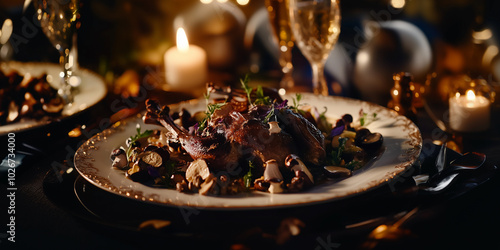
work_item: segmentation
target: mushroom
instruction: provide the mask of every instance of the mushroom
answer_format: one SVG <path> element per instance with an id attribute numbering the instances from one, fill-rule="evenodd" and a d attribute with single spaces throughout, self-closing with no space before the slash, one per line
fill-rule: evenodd
<path id="1" fill-rule="evenodd" d="M 291 179 L 291 181 L 287 186 L 289 192 L 298 192 L 302 190 L 303 190 L 304 186 L 304 179 L 305 178 L 296 176 Z"/>
<path id="2" fill-rule="evenodd" d="M 126 175 L 129 178 L 133 181 L 138 182 L 142 182 L 147 180 L 150 179 L 151 176 L 149 174 L 147 169 L 143 168 L 140 167 L 139 162 L 140 161 L 135 161 L 131 168 L 127 170 Z"/>
<path id="3" fill-rule="evenodd" d="M 126 153 L 124 149 L 123 148 L 120 148 L 113 150 L 110 157 L 112 162 L 112 167 L 115 168 L 120 169 L 124 169 L 128 164 Z"/>
<path id="4" fill-rule="evenodd" d="M 313 186 L 314 182 L 309 175 L 305 172 L 301 170 L 296 170 L 295 173 L 295 177 L 293 178 L 303 178 L 304 180 L 304 187 L 309 187 Z"/>
<path id="5" fill-rule="evenodd" d="M 204 195 L 208 195 L 213 194 L 215 195 L 219 193 L 219 188 L 217 184 L 217 179 L 213 174 L 209 174 L 206 179 L 201 185 L 201 187 L 199 190 L 199 194 Z"/>
<path id="6" fill-rule="evenodd" d="M 281 187 L 283 183 L 283 177 L 279 169 L 279 167 L 276 160 L 272 159 L 265 162 L 265 168 L 263 177 L 265 182 L 269 182 L 269 186 L 268 191 L 271 193 L 281 193 L 285 190 Z"/>
<path id="7" fill-rule="evenodd" d="M 161 156 L 161 155 L 154 151 L 145 151 L 141 153 L 140 153 L 138 157 L 139 159 L 139 163 L 140 165 L 144 165 L 144 167 L 151 166 L 155 168 L 158 168 L 162 166 L 163 164 L 163 160 Z"/>
<path id="8" fill-rule="evenodd" d="M 154 167 L 159 167 L 164 166 L 167 161 L 169 160 L 170 156 L 169 152 L 167 147 L 160 147 L 152 145 L 150 145 L 145 148 L 143 153 L 140 154 L 140 158 L 146 163 Z"/>
<path id="9" fill-rule="evenodd" d="M 269 189 L 270 185 L 270 182 L 266 181 L 265 181 L 263 176 L 261 176 L 261 177 L 255 180 L 254 183 L 254 187 L 256 190 L 265 192 Z"/>
<path id="10" fill-rule="evenodd" d="M 296 171 L 302 171 L 307 177 L 311 183 L 312 185 L 314 182 L 314 177 L 302 161 L 297 155 L 291 154 L 290 153 L 285 160 L 285 164 L 287 168 L 296 173 L 296 176 L 299 176 Z"/>
<path id="11" fill-rule="evenodd" d="M 269 124 L 270 128 L 269 126 L 269 134 L 272 135 L 270 134 L 275 134 L 276 132 L 276 134 L 281 132 L 281 128 L 279 126 L 277 121 L 270 121 Z"/>
<path id="12" fill-rule="evenodd" d="M 272 159 L 265 162 L 264 178 L 265 181 L 271 181 L 273 180 L 278 181 L 278 182 L 283 180 L 283 177 L 279 169 L 279 167 L 276 160 Z"/>
<path id="13" fill-rule="evenodd" d="M 204 180 L 206 181 L 210 174 L 210 171 L 206 162 L 202 159 L 197 159 L 190 164 L 186 171 L 186 178 L 188 182 L 190 182 L 194 181 L 197 176 L 199 176 Z"/>
<path id="14" fill-rule="evenodd" d="M 196 176 L 192 182 L 191 180 L 188 184 L 188 188 L 193 192 L 198 192 L 198 191 L 201 187 L 202 182 L 203 184 L 203 180 L 200 176 Z"/>
<path id="15" fill-rule="evenodd" d="M 352 171 L 346 168 L 337 166 L 326 166 L 322 169 L 324 169 L 325 175 L 329 178 L 339 178 L 348 177 L 352 175 Z"/>
<path id="16" fill-rule="evenodd" d="M 282 187 L 283 181 L 278 182 L 274 181 L 270 181 L 270 185 L 268 189 L 269 192 L 273 194 L 276 193 L 283 193 L 284 191 L 284 189 Z"/>
<path id="17" fill-rule="evenodd" d="M 372 133 L 367 129 L 361 129 L 356 132 L 355 143 L 355 144 L 363 149 L 368 150 L 376 150 L 380 148 L 383 143 L 383 136 L 379 133 L 378 132 Z"/>
<path id="18" fill-rule="evenodd" d="M 180 192 L 185 192 L 189 190 L 188 185 L 185 180 L 180 181 L 182 182 L 177 182 L 176 185 L 176 190 Z"/>
<path id="19" fill-rule="evenodd" d="M 364 137 L 372 133 L 371 132 L 369 129 L 365 128 L 361 128 L 356 131 L 355 142 L 358 146 L 360 144 Z"/>

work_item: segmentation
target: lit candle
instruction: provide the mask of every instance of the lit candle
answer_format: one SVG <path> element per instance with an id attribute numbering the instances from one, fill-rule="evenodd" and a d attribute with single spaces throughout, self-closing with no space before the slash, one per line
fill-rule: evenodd
<path id="1" fill-rule="evenodd" d="M 483 96 L 476 96 L 473 90 L 467 90 L 465 95 L 461 95 L 457 92 L 455 96 L 451 97 L 449 100 L 450 126 L 453 130 L 461 132 L 476 132 L 488 129 L 490 125 L 490 101 Z"/>
<path id="2" fill-rule="evenodd" d="M 195 45 L 189 45 L 186 34 L 183 28 L 179 28 L 177 31 L 176 41 L 177 45 L 167 50 L 164 57 L 166 80 L 172 89 L 179 90 L 185 90 L 196 91 L 195 87 L 204 87 L 207 75 L 207 59 L 206 52 L 201 48 Z"/>

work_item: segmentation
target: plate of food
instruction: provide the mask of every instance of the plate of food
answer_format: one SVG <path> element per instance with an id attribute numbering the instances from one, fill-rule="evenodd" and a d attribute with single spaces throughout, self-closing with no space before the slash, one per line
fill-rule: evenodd
<path id="1" fill-rule="evenodd" d="M 91 107 L 96 104 L 104 98 L 107 92 L 106 86 L 104 80 L 97 74 L 82 68 L 75 70 L 74 75 L 75 85 L 78 85 L 75 90 L 74 102 L 70 105 L 65 105 L 57 93 L 57 86 L 59 82 L 59 78 L 60 66 L 52 63 L 18 62 L 5 62 L 0 64 L 0 85 L 2 85 L 0 96 L 1 101 L 0 106 L 0 136 L 12 132 L 19 132 L 40 127 L 51 123 L 74 115 Z"/>
<path id="2" fill-rule="evenodd" d="M 134 117 L 121 121 L 91 138 L 78 149 L 74 158 L 75 168 L 90 183 L 111 193 L 139 201 L 169 206 L 194 207 L 198 209 L 233 210 L 244 209 L 266 209 L 315 204 L 334 201 L 374 189 L 389 181 L 410 168 L 419 155 L 422 147 L 422 140 L 419 130 L 413 122 L 391 110 L 371 103 L 347 98 L 330 96 L 326 97 L 305 93 L 281 96 L 269 89 L 250 88 L 243 81 L 243 90 L 228 90 L 211 88 L 205 98 L 180 103 L 168 106 L 161 105 L 161 100 L 147 100 L 146 111 Z"/>

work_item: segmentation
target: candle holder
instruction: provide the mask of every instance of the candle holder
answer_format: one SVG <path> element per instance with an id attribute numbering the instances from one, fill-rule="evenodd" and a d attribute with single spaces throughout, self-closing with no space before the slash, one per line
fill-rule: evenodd
<path id="1" fill-rule="evenodd" d="M 449 97 L 449 126 L 453 131 L 460 132 L 479 132 L 489 130 L 491 123 L 491 107 L 495 97 L 495 93 L 492 87 L 483 79 L 463 79 L 465 80 L 455 84 L 451 89 Z"/>

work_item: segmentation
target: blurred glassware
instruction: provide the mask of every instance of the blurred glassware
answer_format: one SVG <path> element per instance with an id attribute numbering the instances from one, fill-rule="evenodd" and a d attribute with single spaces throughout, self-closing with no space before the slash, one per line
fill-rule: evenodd
<path id="1" fill-rule="evenodd" d="M 35 0 L 34 5 L 37 10 L 37 18 L 40 22 L 42 30 L 52 44 L 60 53 L 60 58 L 59 62 L 63 69 L 60 76 L 61 78 L 61 85 L 59 91 L 59 95 L 61 95 L 67 104 L 71 104 L 74 100 L 74 93 L 72 93 L 72 89 L 71 78 L 73 74 L 73 66 L 74 62 L 70 56 L 71 50 L 74 43 L 74 35 L 79 23 L 79 0 L 67 0 L 63 1 L 59 0 Z"/>
<path id="2" fill-rule="evenodd" d="M 417 113 L 415 105 L 415 87 L 412 75 L 408 72 L 401 72 L 393 75 L 394 85 L 390 92 L 391 96 L 391 99 L 388 103 L 387 107 L 395 110 L 398 114 L 403 115 L 414 121 L 416 120 L 416 113 Z"/>
<path id="3" fill-rule="evenodd" d="M 7 61 L 12 57 L 13 51 L 11 46 L 8 42 L 12 34 L 13 30 L 13 23 L 11 19 L 5 19 L 0 29 L 0 61 Z"/>
<path id="4" fill-rule="evenodd" d="M 329 54 L 334 47 L 338 39 L 340 32 L 340 23 L 341 17 L 339 4 L 337 0 L 320 0 L 316 1 L 306 0 L 290 0 L 289 4 L 289 8 L 291 27 L 298 47 L 311 64 L 313 75 L 312 84 L 313 82 L 313 93 L 328 96 L 328 87 L 324 75 L 324 66 Z"/>
<path id="5" fill-rule="evenodd" d="M 366 24 L 365 29 L 367 40 L 361 47 L 356 56 L 356 62 L 354 70 L 353 82 L 355 86 L 360 93 L 362 99 L 384 105 L 390 100 L 390 89 L 394 85 L 392 75 L 396 72 L 409 72 L 413 75 L 416 82 L 424 82 L 432 64 L 432 52 L 431 47 L 424 33 L 416 26 L 408 22 L 397 20 L 393 21 L 377 22 L 371 21 Z"/>
<path id="6" fill-rule="evenodd" d="M 288 0 L 266 0 L 265 3 L 271 25 L 273 36 L 279 50 L 279 64 L 284 75 L 280 82 L 280 88 L 288 89 L 293 87 L 294 83 L 292 75 L 293 71 L 292 56 L 292 49 L 294 46 L 294 39 L 291 28 L 288 4 Z"/>

